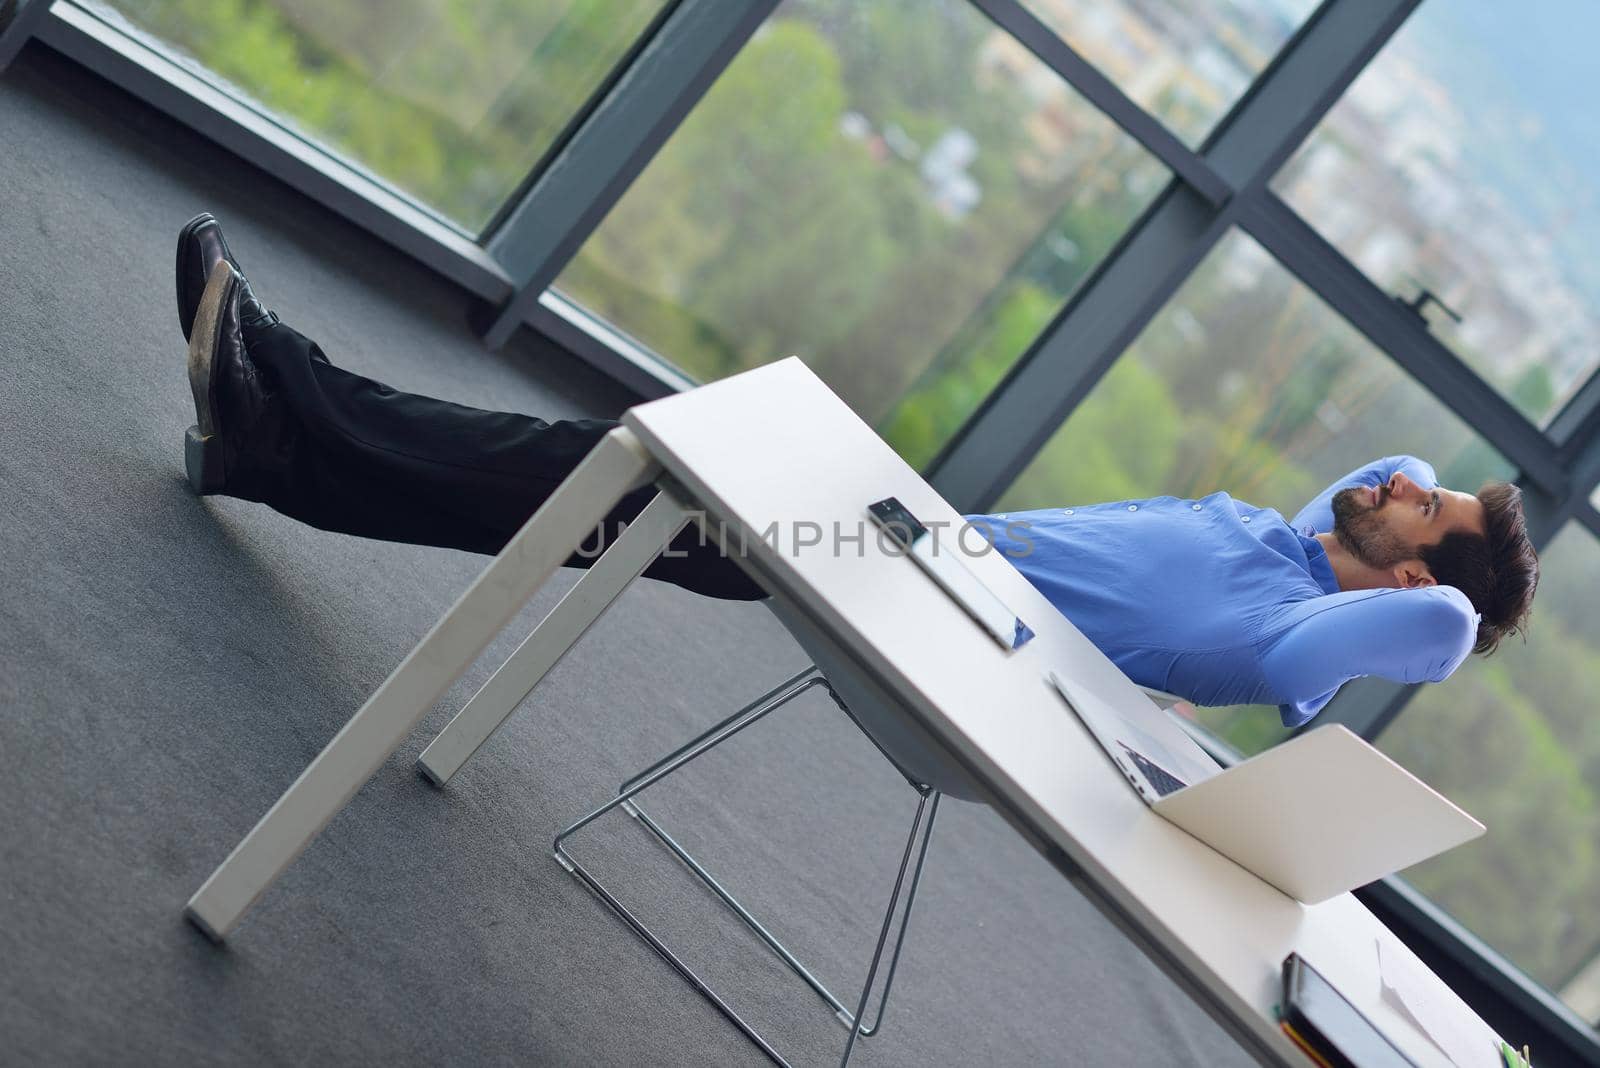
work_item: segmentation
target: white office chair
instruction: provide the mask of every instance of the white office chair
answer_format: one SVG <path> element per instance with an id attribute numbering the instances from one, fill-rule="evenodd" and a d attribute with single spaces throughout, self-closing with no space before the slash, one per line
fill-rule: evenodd
<path id="1" fill-rule="evenodd" d="M 579 879 L 777 1064 L 790 1063 L 569 852 L 566 843 L 576 832 L 617 807 L 623 808 L 661 841 L 800 978 L 831 1008 L 850 1033 L 840 1063 L 848 1064 L 857 1037 L 870 1037 L 881 1028 L 941 797 L 946 794 L 963 800 L 984 801 L 984 790 L 945 748 L 931 739 L 912 714 L 886 695 L 842 648 L 796 610 L 774 597 L 766 603 L 814 663 L 622 784 L 616 796 L 559 833 L 552 849 L 557 860 Z M 861 993 L 852 1008 L 834 994 L 634 799 L 644 790 L 803 693 L 821 685 L 920 796 Z M 886 943 L 898 909 L 902 912 L 898 937 L 884 979 L 876 1015 L 870 1024 L 863 1023 Z M 1179 700 L 1172 695 L 1149 691 L 1165 708 Z M 913 853 L 917 856 L 908 886 L 905 878 Z"/>

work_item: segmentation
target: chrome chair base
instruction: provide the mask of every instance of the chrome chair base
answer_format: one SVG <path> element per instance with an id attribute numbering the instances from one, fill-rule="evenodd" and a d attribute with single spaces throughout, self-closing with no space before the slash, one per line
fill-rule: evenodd
<path id="1" fill-rule="evenodd" d="M 565 848 L 568 837 L 619 806 L 653 834 L 833 1010 L 835 1016 L 850 1032 L 839 1064 L 847 1065 L 858 1037 L 871 1037 L 881 1026 L 904 941 L 941 795 L 937 790 L 907 780 L 920 797 L 860 996 L 853 1011 L 835 995 L 710 873 L 633 799 L 641 792 L 810 689 L 821 685 L 848 715 L 848 710 L 818 669 L 810 666 L 706 731 L 619 787 L 618 795 L 562 831 L 554 840 L 553 857 L 575 876 L 777 1065 L 791 1068 L 786 1059 Z M 897 911 L 901 913 L 899 931 L 885 976 L 875 1019 L 869 1027 L 860 1025 L 868 1007 L 880 963 Z M 908 885 L 905 878 L 914 852 L 917 859 Z"/>

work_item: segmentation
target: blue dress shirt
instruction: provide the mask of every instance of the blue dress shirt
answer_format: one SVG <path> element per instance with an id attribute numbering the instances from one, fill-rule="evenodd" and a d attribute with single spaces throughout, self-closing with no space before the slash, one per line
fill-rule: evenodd
<path id="1" fill-rule="evenodd" d="M 1437 485 L 1432 467 L 1414 457 L 1396 456 L 1374 462 L 1343 477 L 1307 505 L 1290 525 L 1277 511 L 1248 505 L 1220 492 L 1194 501 L 1167 497 L 967 518 L 1084 634 L 1138 684 L 1180 695 L 1198 705 L 1277 704 L 1285 727 L 1298 726 L 1317 714 L 1347 680 L 1369 674 L 1407 683 L 1443 680 L 1466 658 L 1475 640 L 1477 616 L 1466 596 L 1453 587 L 1341 591 L 1325 553 L 1313 535 L 1332 530 L 1331 497 L 1344 486 L 1379 486 L 1398 469 L 1427 489 Z"/>

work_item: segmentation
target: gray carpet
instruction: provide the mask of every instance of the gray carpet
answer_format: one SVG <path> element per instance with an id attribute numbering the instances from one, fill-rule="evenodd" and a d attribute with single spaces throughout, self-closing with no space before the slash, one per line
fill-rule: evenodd
<path id="1" fill-rule="evenodd" d="M 654 582 L 637 583 L 446 791 L 431 789 L 412 769 L 417 752 L 521 636 L 514 626 L 249 915 L 225 949 L 211 946 L 179 917 L 184 900 L 486 562 L 485 557 L 325 534 L 248 502 L 192 496 L 183 479 L 180 438 L 192 418 L 170 285 L 173 233 L 197 209 L 215 210 L 260 293 L 342 365 L 412 391 L 549 416 L 618 413 L 629 397 L 567 355 L 525 339 L 503 356 L 483 352 L 465 325 L 466 295 L 223 151 L 35 44 L 0 81 L 0 747 L 0 1062 L 24 1064 L 416 1063 L 642 1065 L 762 1064 L 761 1055 L 549 858 L 552 834 L 654 758 L 801 665 L 799 652 L 760 606 L 714 602 Z M 857 1051 L 861 1065 L 1246 1063 L 1235 1044 L 989 810 L 951 802 L 942 815 L 885 1028 Z M 858 985 L 915 797 L 824 697 L 811 695 L 657 790 L 648 803 L 841 990 Z M 576 846 L 801 1065 L 835 1061 L 845 1031 L 624 816 L 615 815 Z M 523 630 L 572 580 L 565 572 L 520 619 Z"/>

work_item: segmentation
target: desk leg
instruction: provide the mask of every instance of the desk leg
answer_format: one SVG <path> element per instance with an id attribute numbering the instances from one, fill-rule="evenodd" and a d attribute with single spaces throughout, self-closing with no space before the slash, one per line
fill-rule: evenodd
<path id="1" fill-rule="evenodd" d="M 436 785 L 443 786 L 482 745 L 619 595 L 666 546 L 688 519 L 687 511 L 670 494 L 662 492 L 628 525 L 620 537 L 595 562 L 507 660 L 438 735 L 417 760 L 420 771 Z"/>
<path id="2" fill-rule="evenodd" d="M 187 903 L 185 915 L 214 940 L 221 941 L 259 897 L 386 760 L 457 677 L 465 670 L 542 584 L 593 531 L 626 492 L 653 479 L 660 469 L 631 431 L 619 427 L 605 436 L 295 781 Z"/>

